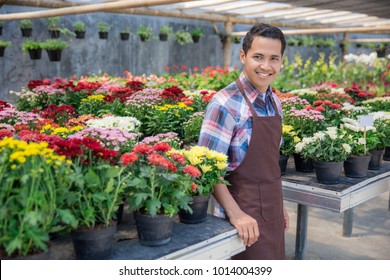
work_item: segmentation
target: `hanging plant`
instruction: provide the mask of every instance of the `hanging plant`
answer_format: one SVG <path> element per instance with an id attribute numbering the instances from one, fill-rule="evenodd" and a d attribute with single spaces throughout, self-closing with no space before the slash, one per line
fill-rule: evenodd
<path id="1" fill-rule="evenodd" d="M 46 50 L 48 54 L 50 62 L 51 61 L 60 61 L 61 59 L 62 50 L 68 47 L 69 46 L 67 42 L 61 40 L 55 39 L 50 39 L 45 41 L 40 45 L 43 47 L 41 48 Z"/>
<path id="2" fill-rule="evenodd" d="M 31 59 L 35 60 L 37 59 L 41 59 L 42 47 L 42 42 L 34 40 L 31 40 L 27 39 L 22 46 L 22 50 L 29 53 Z"/>
<path id="3" fill-rule="evenodd" d="M 25 20 L 21 20 L 19 25 L 22 33 L 23 38 L 24 37 L 31 37 L 32 31 L 32 21 L 27 19 L 23 19 Z"/>
<path id="4" fill-rule="evenodd" d="M 178 30 L 175 35 L 176 41 L 181 45 L 189 44 L 190 43 L 194 43 L 191 33 L 183 30 Z"/>
<path id="5" fill-rule="evenodd" d="M 151 27 L 149 26 L 141 25 L 143 26 L 139 26 L 137 30 L 137 36 L 138 34 L 142 42 L 146 42 L 151 39 L 153 38 L 153 32 Z"/>
<path id="6" fill-rule="evenodd" d="M 199 28 L 194 28 L 196 29 L 193 29 L 190 33 L 192 37 L 194 43 L 195 43 L 199 42 L 199 39 L 204 36 L 203 30 Z"/>
<path id="7" fill-rule="evenodd" d="M 161 26 L 160 28 L 159 37 L 160 41 L 166 41 L 173 35 L 173 31 L 172 27 L 166 26 Z"/>
<path id="8" fill-rule="evenodd" d="M 86 27 L 85 23 L 81 21 L 77 21 L 73 23 L 73 28 L 76 35 L 76 39 L 83 39 L 85 37 L 85 33 Z"/>
<path id="9" fill-rule="evenodd" d="M 112 23 L 111 26 L 104 22 L 98 22 L 97 25 L 99 32 L 99 38 L 102 39 L 106 39 L 108 38 L 108 34 L 109 30 L 113 27 Z"/>
<path id="10" fill-rule="evenodd" d="M 130 30 L 129 28 L 125 28 L 121 30 L 120 34 L 121 40 L 129 40 L 130 34 Z"/>
<path id="11" fill-rule="evenodd" d="M 4 56 L 5 48 L 11 46 L 12 44 L 12 42 L 10 41 L 0 40 L 0 57 L 3 57 Z"/>

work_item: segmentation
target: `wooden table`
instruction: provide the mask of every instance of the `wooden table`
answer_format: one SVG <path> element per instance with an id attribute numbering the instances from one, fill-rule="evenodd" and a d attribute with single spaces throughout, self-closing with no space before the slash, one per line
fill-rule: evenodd
<path id="1" fill-rule="evenodd" d="M 295 259 L 305 259 L 307 251 L 307 235 L 308 213 L 308 206 L 317 207 L 341 213 L 344 211 L 343 236 L 352 236 L 353 214 L 353 208 L 358 205 L 368 200 L 376 197 L 390 190 L 390 162 L 383 161 L 380 170 L 369 170 L 366 178 L 346 178 L 343 173 L 338 185 L 326 185 L 317 183 L 315 172 L 308 173 L 296 172 L 293 161 L 290 157 L 286 173 L 282 176 L 283 184 L 283 195 L 284 199 L 298 204 L 297 219 L 295 254 Z"/>

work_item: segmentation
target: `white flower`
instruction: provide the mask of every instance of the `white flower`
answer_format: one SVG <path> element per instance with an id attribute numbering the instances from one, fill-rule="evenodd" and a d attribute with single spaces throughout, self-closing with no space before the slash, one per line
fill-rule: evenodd
<path id="1" fill-rule="evenodd" d="M 362 144 L 360 145 L 366 144 L 366 139 L 364 138 L 359 138 L 358 140 L 358 144 Z"/>
<path id="2" fill-rule="evenodd" d="M 106 117 L 99 119 L 95 119 L 89 120 L 87 121 L 87 125 L 88 127 L 97 128 L 118 128 L 126 130 L 130 132 L 134 132 L 141 124 L 141 122 L 135 118 L 133 117 L 126 117 L 112 116 L 108 116 L 110 117 Z"/>
<path id="3" fill-rule="evenodd" d="M 352 149 L 351 150 L 351 146 L 348 144 L 344 144 L 346 143 L 342 144 L 343 147 L 346 153 L 350 154 Z"/>

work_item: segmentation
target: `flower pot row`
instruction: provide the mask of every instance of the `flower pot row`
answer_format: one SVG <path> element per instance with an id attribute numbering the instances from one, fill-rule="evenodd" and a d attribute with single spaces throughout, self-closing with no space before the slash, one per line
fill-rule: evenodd
<path id="1" fill-rule="evenodd" d="M 302 156 L 298 154 L 294 154 L 295 171 L 300 172 L 307 173 L 315 171 L 318 182 L 324 184 L 338 184 L 343 170 L 345 176 L 351 178 L 363 178 L 367 176 L 367 170 L 379 170 L 382 163 L 382 157 L 384 154 L 384 149 L 379 150 L 371 150 L 369 155 L 363 156 L 349 156 L 345 161 L 335 162 L 323 162 L 311 160 L 304 160 Z M 286 171 L 287 162 L 290 157 L 281 155 L 279 161 L 281 171 L 281 175 L 284 175 Z"/>

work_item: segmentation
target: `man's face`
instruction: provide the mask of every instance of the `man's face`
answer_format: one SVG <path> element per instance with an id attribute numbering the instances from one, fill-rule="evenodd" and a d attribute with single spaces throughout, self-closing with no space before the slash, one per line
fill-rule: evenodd
<path id="1" fill-rule="evenodd" d="M 271 82 L 275 79 L 281 68 L 283 55 L 282 57 L 281 51 L 282 45 L 281 40 L 256 36 L 253 40 L 251 47 L 246 54 L 241 49 L 240 54 L 240 59 L 244 66 L 243 72 L 245 76 L 250 82 L 254 86 L 264 94 Z"/>

